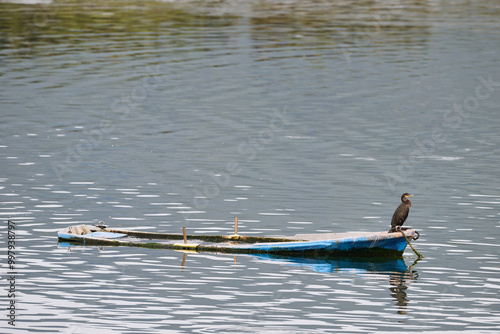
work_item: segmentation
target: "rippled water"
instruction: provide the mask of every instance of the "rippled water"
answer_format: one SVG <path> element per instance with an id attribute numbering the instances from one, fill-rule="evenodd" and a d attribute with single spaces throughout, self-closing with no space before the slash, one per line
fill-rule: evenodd
<path id="1" fill-rule="evenodd" d="M 500 247 L 499 117 L 500 94 L 500 8 L 495 1 L 384 2 L 314 1 L 92 1 L 84 2 L 0 2 L 0 42 L 0 188 L 1 248 L 7 250 L 7 219 L 16 222 L 16 298 L 9 298 L 6 280 L 1 284 L 2 308 L 16 300 L 16 327 L 10 326 L 4 310 L 0 324 L 1 332 L 122 333 L 335 333 L 410 331 L 492 333 L 500 331 Z M 162 232 L 180 232 L 183 225 L 192 233 L 232 233 L 234 217 L 238 217 L 241 235 L 291 235 L 298 233 L 386 230 L 402 192 L 415 193 L 408 223 L 422 234 L 414 246 L 426 257 L 418 262 L 409 248 L 402 259 L 282 258 L 125 248 L 71 247 L 57 242 L 56 232 L 63 227 L 102 220 L 112 226 Z M 2 258 L 2 279 L 9 273 L 6 250 Z"/>

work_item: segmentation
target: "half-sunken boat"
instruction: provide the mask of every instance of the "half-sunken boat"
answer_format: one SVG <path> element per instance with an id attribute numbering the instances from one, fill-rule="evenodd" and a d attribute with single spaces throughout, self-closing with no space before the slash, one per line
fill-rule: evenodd
<path id="1" fill-rule="evenodd" d="M 297 255 L 313 254 L 322 255 L 357 256 L 401 256 L 404 251 L 409 240 L 417 238 L 418 232 L 412 229 L 392 233 L 384 232 L 359 232 L 308 234 L 298 234 L 288 237 L 268 237 L 232 235 L 187 235 L 184 228 L 184 234 L 157 233 L 110 228 L 103 225 L 79 225 L 64 228 L 58 232 L 59 241 L 75 244 L 106 246 L 125 246 L 168 249 L 230 253 Z"/>

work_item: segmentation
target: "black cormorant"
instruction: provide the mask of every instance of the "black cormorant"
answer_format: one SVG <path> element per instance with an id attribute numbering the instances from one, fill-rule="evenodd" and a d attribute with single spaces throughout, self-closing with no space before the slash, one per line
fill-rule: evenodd
<path id="1" fill-rule="evenodd" d="M 402 227 L 408 216 L 411 205 L 411 201 L 407 198 L 412 196 L 414 196 L 407 193 L 404 193 L 401 197 L 402 202 L 399 206 L 395 211 L 392 218 L 391 224 L 391 228 L 388 233 L 395 232 Z"/>

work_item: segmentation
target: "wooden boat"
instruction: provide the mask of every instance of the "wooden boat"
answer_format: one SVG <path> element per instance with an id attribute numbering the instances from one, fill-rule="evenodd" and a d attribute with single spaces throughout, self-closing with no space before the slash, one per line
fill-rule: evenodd
<path id="1" fill-rule="evenodd" d="M 127 246 L 213 252 L 259 254 L 312 254 L 368 256 L 401 256 L 406 248 L 407 242 L 406 238 L 412 239 L 417 231 L 410 229 L 400 232 L 391 233 L 385 232 L 360 232 L 309 234 L 299 234 L 289 237 L 263 237 L 234 235 L 230 236 L 204 235 L 187 235 L 184 228 L 184 234 L 156 233 L 109 228 L 104 226 L 79 225 L 65 228 L 58 232 L 58 240 L 79 244 L 90 245 Z"/>

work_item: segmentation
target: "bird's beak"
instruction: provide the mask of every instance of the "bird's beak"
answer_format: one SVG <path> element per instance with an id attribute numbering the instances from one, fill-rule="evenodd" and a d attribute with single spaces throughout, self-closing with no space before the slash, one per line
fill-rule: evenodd
<path id="1" fill-rule="evenodd" d="M 411 194 L 409 195 L 405 196 L 407 197 L 411 197 L 415 195 Z"/>

